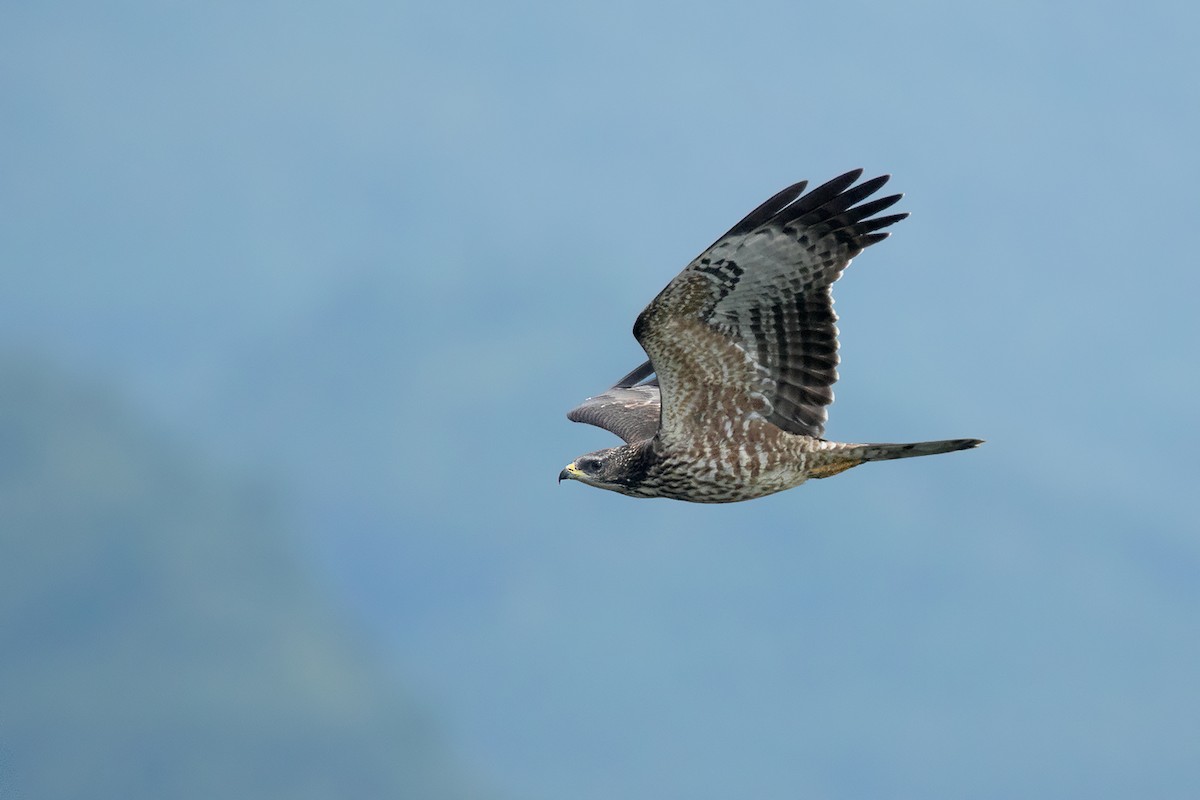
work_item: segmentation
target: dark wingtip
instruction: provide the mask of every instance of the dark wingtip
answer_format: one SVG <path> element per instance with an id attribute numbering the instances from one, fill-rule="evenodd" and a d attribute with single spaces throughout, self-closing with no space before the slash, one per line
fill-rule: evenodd
<path id="1" fill-rule="evenodd" d="M 654 369 L 650 361 L 649 359 L 616 382 L 612 388 L 630 388 L 654 374 Z"/>

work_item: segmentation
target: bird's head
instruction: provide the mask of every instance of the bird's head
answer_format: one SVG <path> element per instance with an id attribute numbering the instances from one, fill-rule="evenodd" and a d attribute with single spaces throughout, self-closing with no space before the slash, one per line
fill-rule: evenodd
<path id="1" fill-rule="evenodd" d="M 640 494 L 637 490 L 638 482 L 644 473 L 646 465 L 643 449 L 637 445 L 628 445 L 596 451 L 578 457 L 561 471 L 558 478 L 560 483 L 564 480 L 575 480 L 595 487 L 627 494 Z"/>

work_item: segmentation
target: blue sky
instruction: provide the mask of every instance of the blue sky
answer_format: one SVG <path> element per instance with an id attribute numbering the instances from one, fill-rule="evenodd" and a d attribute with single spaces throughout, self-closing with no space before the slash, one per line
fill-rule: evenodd
<path id="1" fill-rule="evenodd" d="M 283 497 L 299 549 L 353 621 L 394 654 L 396 677 L 423 697 L 450 745 L 483 781 L 510 797 L 1188 797 L 1200 781 L 1200 547 L 1195 506 L 1197 275 L 1192 237 L 1200 175 L 1200 68 L 1191 38 L 1198 12 L 1182 3 L 1078 4 L 517 3 L 343 4 L 13 3 L 0 13 L 0 345 L 112 388 L 153 427 L 235 474 L 253 475 Z M 869 467 L 750 504 L 716 508 L 631 500 L 553 481 L 563 463 L 609 442 L 606 433 L 568 424 L 562 414 L 641 360 L 629 330 L 638 311 L 688 260 L 760 201 L 795 179 L 823 180 L 854 166 L 890 174 L 912 216 L 854 263 L 836 289 L 844 358 L 828 435 L 848 441 L 987 438 L 980 451 Z"/>

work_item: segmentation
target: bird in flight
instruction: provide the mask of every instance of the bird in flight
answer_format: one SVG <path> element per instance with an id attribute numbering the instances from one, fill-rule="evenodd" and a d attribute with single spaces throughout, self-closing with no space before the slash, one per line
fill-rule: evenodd
<path id="1" fill-rule="evenodd" d="M 650 358 L 602 394 L 590 398 L 568 413 L 569 420 L 595 425 L 618 435 L 626 444 L 578 456 L 558 477 L 636 497 L 664 497 L 693 502 L 720 503 L 748 500 L 798 486 L 811 478 L 826 478 L 867 462 L 937 454 L 977 447 L 981 439 L 958 439 L 899 444 L 860 444 L 826 441 L 823 435 L 839 358 L 831 287 L 855 256 L 889 235 L 881 230 L 909 216 L 905 213 L 877 216 L 902 198 L 899 193 L 868 201 L 890 178 L 886 175 L 858 183 L 862 169 L 843 174 L 805 194 L 806 180 L 788 187 L 761 204 L 692 262 L 638 315 L 632 333 Z"/>

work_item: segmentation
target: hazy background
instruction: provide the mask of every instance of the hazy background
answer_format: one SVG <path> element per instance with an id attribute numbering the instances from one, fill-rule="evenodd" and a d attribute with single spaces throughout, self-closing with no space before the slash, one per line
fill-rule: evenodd
<path id="1" fill-rule="evenodd" d="M 1195 798 L 1200 790 L 1200 570 L 1196 451 L 1200 70 L 1193 3 L 558 3 L 13 2 L 0 8 L 0 798 L 372 797 L 609 800 L 764 798 Z M 638 311 L 690 258 L 769 194 L 800 177 L 821 181 L 854 166 L 891 174 L 912 217 L 859 259 L 838 286 L 844 361 L 828 435 L 857 441 L 979 436 L 989 444 L 974 452 L 870 467 L 753 503 L 714 508 L 644 501 L 554 482 L 564 463 L 613 439 L 562 415 L 641 360 L 629 330 Z"/>

